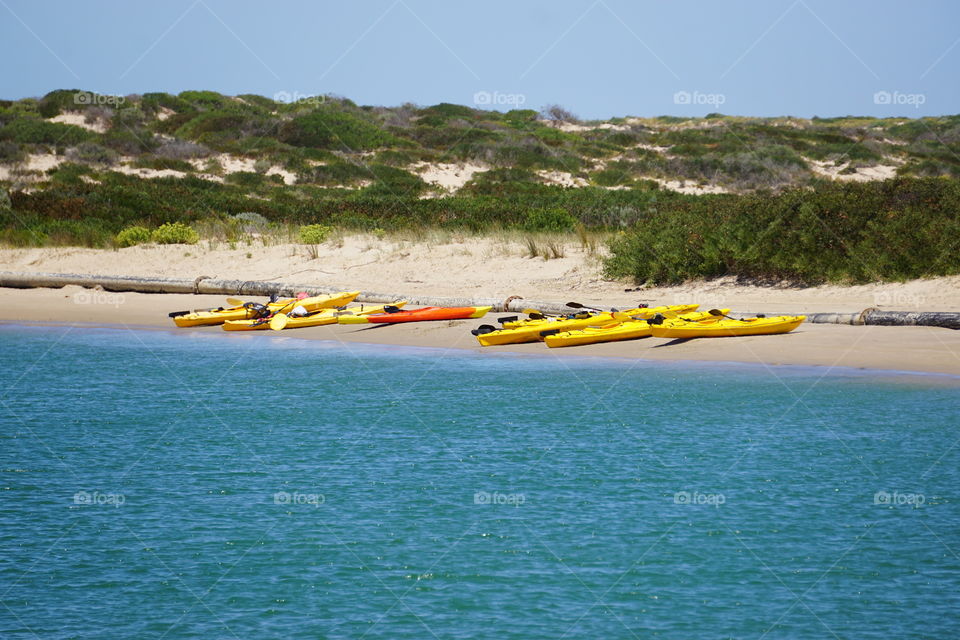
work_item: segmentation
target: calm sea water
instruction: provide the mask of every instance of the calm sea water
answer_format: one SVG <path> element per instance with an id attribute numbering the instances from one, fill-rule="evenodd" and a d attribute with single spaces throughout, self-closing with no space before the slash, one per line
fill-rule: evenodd
<path id="1" fill-rule="evenodd" d="M 878 638 L 960 638 L 960 386 L 929 377 L 886 377 L 812 369 L 543 358 L 328 344 L 275 336 L 0 326 L 0 360 L 4 381 L 0 405 L 0 635 L 5 638 Z"/>

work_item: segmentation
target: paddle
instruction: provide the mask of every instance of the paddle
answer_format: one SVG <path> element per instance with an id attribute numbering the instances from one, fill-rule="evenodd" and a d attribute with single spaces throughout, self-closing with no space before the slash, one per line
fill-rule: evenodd
<path id="1" fill-rule="evenodd" d="M 508 322 L 514 322 L 518 320 L 519 316 L 514 315 L 514 316 L 501 317 L 497 319 L 498 322 L 502 324 Z"/>
<path id="2" fill-rule="evenodd" d="M 168 317 L 174 318 L 180 316 L 198 313 L 213 312 L 225 311 L 225 308 L 221 306 L 222 307 L 199 309 L 195 309 L 191 311 L 187 310 L 183 311 L 177 311 L 168 313 Z"/>
<path id="3" fill-rule="evenodd" d="M 231 306 L 242 306 L 246 303 L 242 300 L 237 298 L 229 297 L 226 300 L 227 304 Z"/>
<path id="4" fill-rule="evenodd" d="M 277 331 L 282 330 L 287 324 L 289 320 L 289 316 L 282 312 L 279 312 L 273 316 L 270 320 L 270 329 Z"/>
<path id="5" fill-rule="evenodd" d="M 724 317 L 728 319 L 737 321 L 742 322 L 749 322 L 753 319 L 746 319 L 734 318 L 728 315 L 724 314 L 721 310 L 717 309 L 711 309 L 707 312 L 711 315 L 717 317 Z M 766 318 L 765 314 L 757 314 L 754 319 L 757 318 Z"/>
<path id="6" fill-rule="evenodd" d="M 719 309 L 711 309 L 707 312 L 711 315 L 717 317 L 723 317 L 728 319 L 737 321 L 744 322 L 744 320 L 736 318 L 731 317 L 725 314 Z"/>
<path id="7" fill-rule="evenodd" d="M 600 313 L 604 311 L 594 307 L 590 307 L 576 302 L 566 302 L 565 305 L 572 308 L 579 309 L 585 309 L 593 311 Z"/>
<path id="8" fill-rule="evenodd" d="M 290 305 L 300 301 L 296 299 L 287 303 L 278 311 L 274 313 L 269 322 L 271 329 L 277 331 L 282 330 L 287 325 L 289 318 L 284 312 Z"/>

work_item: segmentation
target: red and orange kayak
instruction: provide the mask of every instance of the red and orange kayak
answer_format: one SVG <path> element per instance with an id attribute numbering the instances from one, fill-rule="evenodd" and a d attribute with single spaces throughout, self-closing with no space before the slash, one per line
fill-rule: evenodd
<path id="1" fill-rule="evenodd" d="M 482 307 L 427 307 L 419 309 L 406 311 L 398 311 L 360 316 L 341 316 L 337 319 L 339 324 L 390 323 L 480 318 L 493 308 L 489 306 Z"/>

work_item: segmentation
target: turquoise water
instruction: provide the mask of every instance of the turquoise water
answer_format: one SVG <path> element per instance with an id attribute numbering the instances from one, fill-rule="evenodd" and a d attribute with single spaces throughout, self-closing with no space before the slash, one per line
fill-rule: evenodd
<path id="1" fill-rule="evenodd" d="M 4 373 L 0 419 L 0 638 L 876 638 L 960 638 L 960 385 L 937 378 L 886 376 L 803 368 L 629 362 L 330 344 L 271 336 L 0 326 L 0 364 Z"/>

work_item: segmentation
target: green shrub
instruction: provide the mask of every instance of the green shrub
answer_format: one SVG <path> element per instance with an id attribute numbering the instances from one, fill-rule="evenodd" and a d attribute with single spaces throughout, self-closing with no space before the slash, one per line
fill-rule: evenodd
<path id="1" fill-rule="evenodd" d="M 199 240 L 199 235 L 193 228 L 186 224 L 181 222 L 164 223 L 152 232 L 151 236 L 151 240 L 158 244 L 196 244 Z"/>
<path id="2" fill-rule="evenodd" d="M 572 230 L 577 224 L 577 219 L 564 209 L 556 208 L 549 209 L 544 208 L 540 209 L 534 209 L 527 212 L 522 223 L 522 228 L 527 231 L 536 232 L 567 232 Z"/>
<path id="3" fill-rule="evenodd" d="M 395 140 L 393 136 L 381 129 L 376 125 L 353 114 L 329 109 L 323 109 L 295 118 L 283 126 L 278 137 L 282 141 L 295 146 L 325 148 L 329 149 L 366 150 L 390 144 Z"/>
<path id="4" fill-rule="evenodd" d="M 194 171 L 194 166 L 188 162 L 181 160 L 168 157 L 150 156 L 141 156 L 135 160 L 134 166 L 144 168 L 159 170 L 171 170 L 183 172 L 190 172 Z"/>
<path id="5" fill-rule="evenodd" d="M 116 162 L 117 158 L 117 154 L 112 150 L 92 142 L 85 142 L 67 150 L 67 157 L 71 162 L 110 166 Z"/>
<path id="6" fill-rule="evenodd" d="M 367 192 L 373 194 L 377 193 L 385 195 L 408 196 L 417 195 L 423 192 L 428 186 L 420 177 L 402 169 L 373 163 L 369 168 L 370 173 L 375 180 L 373 184 L 367 188 Z"/>
<path id="7" fill-rule="evenodd" d="M 195 107 L 185 100 L 181 98 L 168 93 L 156 92 L 142 94 L 141 104 L 144 109 L 153 110 L 159 110 L 161 107 L 173 110 L 174 112 L 183 113 L 195 111 Z"/>
<path id="8" fill-rule="evenodd" d="M 115 244 L 119 247 L 128 247 L 146 243 L 151 241 L 151 233 L 149 229 L 141 226 L 133 226 L 124 229 L 115 236 Z"/>
<path id="9" fill-rule="evenodd" d="M 0 162 L 7 163 L 15 163 L 21 161 L 25 156 L 19 144 L 8 141 L 0 141 Z"/>
<path id="10" fill-rule="evenodd" d="M 33 118 L 19 118 L 10 122 L 0 130 L 0 139 L 10 140 L 17 143 L 52 144 L 73 146 L 89 140 L 94 137 L 93 133 L 77 126 L 50 122 Z"/>
<path id="11" fill-rule="evenodd" d="M 209 134 L 220 134 L 224 137 L 239 138 L 244 130 L 253 130 L 257 128 L 259 118 L 242 113 L 231 111 L 208 111 L 196 115 L 186 123 L 176 130 L 177 137 L 196 140 L 210 138 Z"/>
<path id="12" fill-rule="evenodd" d="M 38 108 L 40 115 L 45 118 L 52 118 L 67 110 L 78 110 L 84 106 L 77 101 L 77 96 L 83 92 L 79 89 L 65 90 L 53 90 L 39 100 Z"/>
<path id="13" fill-rule="evenodd" d="M 232 101 L 230 98 L 214 91 L 200 91 L 188 90 L 180 93 L 177 97 L 196 108 L 203 109 L 217 109 L 229 106 Z"/>
<path id="14" fill-rule="evenodd" d="M 472 119 L 476 113 L 473 109 L 460 105 L 448 103 L 441 103 L 420 110 L 419 114 L 421 118 L 433 116 L 438 117 L 444 120 L 451 118 L 461 118 Z"/>
<path id="15" fill-rule="evenodd" d="M 229 183 L 245 187 L 257 187 L 263 185 L 265 182 L 265 176 L 259 173 L 242 171 L 228 174 L 224 179 Z"/>
<path id="16" fill-rule="evenodd" d="M 158 144 L 152 133 L 144 129 L 131 129 L 125 128 L 119 129 L 113 128 L 103 135 L 103 141 L 104 145 L 125 155 L 137 155 L 141 153 L 151 151 L 156 148 Z"/>
<path id="17" fill-rule="evenodd" d="M 332 231 L 332 227 L 320 224 L 302 225 L 299 230 L 299 239 L 301 244 L 310 244 L 314 245 L 323 243 Z"/>
<path id="18" fill-rule="evenodd" d="M 811 191 L 796 188 L 772 197 L 768 194 L 707 196 L 675 200 L 670 207 L 648 212 L 629 230 L 612 241 L 605 271 L 610 277 L 630 277 L 639 282 L 679 283 L 692 278 L 709 278 L 730 274 L 744 278 L 812 284 L 828 281 L 859 282 L 927 277 L 960 273 L 960 261 L 952 243 L 960 234 L 960 183 L 952 180 L 932 178 L 846 184 L 826 183 Z"/>
<path id="19" fill-rule="evenodd" d="M 340 160 L 323 165 L 310 167 L 298 172 L 297 179 L 298 183 L 312 183 L 331 186 L 348 185 L 355 183 L 361 180 L 368 180 L 373 177 L 368 169 L 362 166 Z"/>

